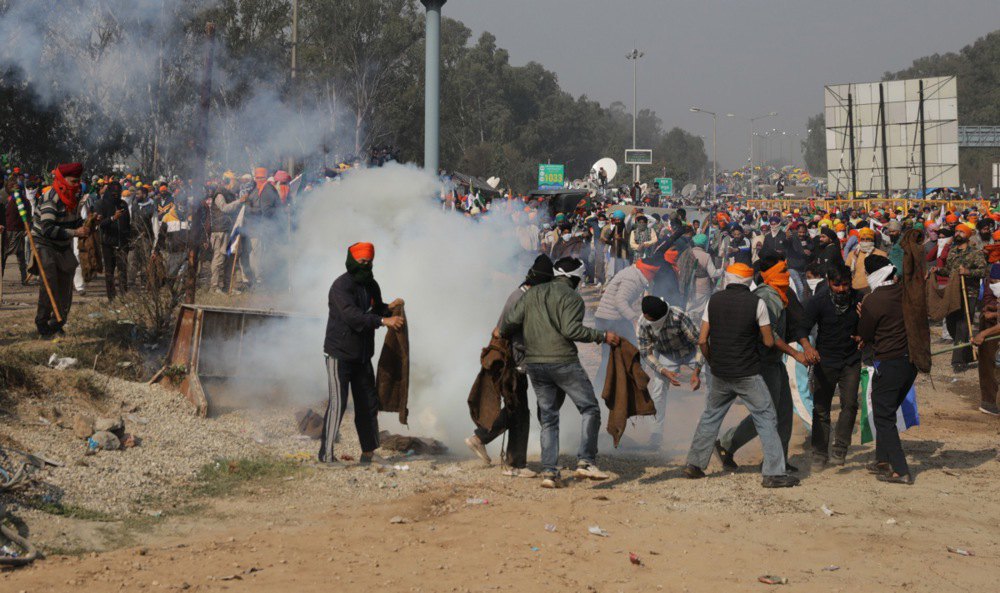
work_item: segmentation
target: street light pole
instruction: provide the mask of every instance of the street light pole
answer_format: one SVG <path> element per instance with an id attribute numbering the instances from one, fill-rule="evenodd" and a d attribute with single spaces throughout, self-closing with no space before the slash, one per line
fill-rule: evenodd
<path id="1" fill-rule="evenodd" d="M 749 134 L 749 166 L 750 164 L 749 180 L 751 187 L 750 193 L 753 198 L 754 190 L 753 178 L 754 172 L 754 139 L 754 122 L 758 120 L 777 116 L 778 112 L 769 112 L 769 113 L 757 116 L 747 118 L 743 118 L 731 113 L 727 113 L 727 117 L 734 117 L 748 121 L 750 125 Z"/>
<path id="2" fill-rule="evenodd" d="M 713 119 L 713 172 L 711 184 L 711 196 L 714 203 L 716 196 L 717 164 L 717 113 L 694 107 L 690 107 L 689 111 L 697 113 L 701 113 L 711 115 Z"/>
<path id="3" fill-rule="evenodd" d="M 626 59 L 632 61 L 633 65 L 633 111 L 632 150 L 636 149 L 637 133 L 637 69 L 638 59 L 644 56 L 644 53 L 634 49 L 626 55 Z M 639 165 L 633 165 L 633 178 L 634 183 L 639 181 Z"/>

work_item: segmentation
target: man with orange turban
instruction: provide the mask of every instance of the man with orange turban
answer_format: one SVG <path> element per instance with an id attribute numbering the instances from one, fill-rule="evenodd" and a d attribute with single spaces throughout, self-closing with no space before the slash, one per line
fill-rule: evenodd
<path id="1" fill-rule="evenodd" d="M 324 345 L 329 387 L 329 395 L 318 456 L 320 463 L 336 466 L 341 465 L 334 453 L 334 447 L 347 404 L 347 394 L 350 389 L 354 403 L 355 423 L 362 451 L 360 462 L 367 465 L 373 462 L 375 450 L 379 448 L 378 410 L 379 406 L 372 362 L 375 331 L 381 327 L 399 330 L 404 326 L 404 318 L 391 315 L 390 308 L 404 303 L 399 298 L 388 306 L 383 302 L 380 288 L 373 275 L 374 246 L 370 243 L 355 243 L 348 248 L 345 272 L 333 282 L 328 296 L 329 314 Z"/>
<path id="2" fill-rule="evenodd" d="M 959 282 L 964 279 L 965 292 L 961 308 L 945 317 L 946 326 L 956 345 L 969 342 L 971 337 L 968 319 L 975 318 L 975 310 L 981 280 L 987 275 L 988 268 L 983 250 L 971 248 L 970 240 L 976 230 L 965 223 L 956 226 L 952 245 L 944 262 L 944 274 L 948 276 L 950 282 Z M 971 347 L 956 349 L 952 354 L 952 366 L 955 373 L 964 371 L 973 360 L 973 355 Z"/>
<path id="3" fill-rule="evenodd" d="M 792 430 L 793 406 L 787 368 L 782 358 L 786 354 L 805 366 L 810 362 L 805 353 L 792 348 L 789 343 L 800 342 L 798 317 L 792 319 L 789 310 L 799 311 L 800 307 L 790 308 L 789 305 L 795 297 L 790 288 L 790 277 L 785 260 L 779 255 L 772 252 L 764 255 L 758 262 L 758 286 L 753 292 L 766 306 L 773 337 L 774 346 L 761 350 L 759 372 L 766 386 L 776 413 L 778 434 L 788 470 L 794 472 L 798 469 L 787 464 L 787 452 Z M 736 426 L 727 431 L 715 445 L 725 469 L 734 470 L 738 467 L 733 459 L 734 453 L 758 435 L 753 417 L 746 417 Z"/>
<path id="4" fill-rule="evenodd" d="M 246 209 L 244 223 L 240 233 L 247 239 L 249 250 L 246 254 L 250 269 L 250 280 L 255 284 L 265 283 L 272 263 L 274 249 L 280 229 L 277 219 L 277 210 L 280 203 L 280 198 L 274 186 L 268 179 L 267 168 L 259 167 L 254 170 L 253 187 L 245 197 Z"/>
<path id="5" fill-rule="evenodd" d="M 695 432 L 684 470 L 686 476 L 693 479 L 704 478 L 722 422 L 735 399 L 740 398 L 746 406 L 760 436 L 764 457 L 762 468 L 762 485 L 768 488 L 791 487 L 799 484 L 797 477 L 787 475 L 781 439 L 778 433 L 776 412 L 761 374 L 761 343 L 765 349 L 775 344 L 769 315 L 764 302 L 748 290 L 753 278 L 752 268 L 737 262 L 726 269 L 727 285 L 725 289 L 712 295 L 702 319 L 699 346 L 709 365 L 711 380 L 704 411 Z"/>

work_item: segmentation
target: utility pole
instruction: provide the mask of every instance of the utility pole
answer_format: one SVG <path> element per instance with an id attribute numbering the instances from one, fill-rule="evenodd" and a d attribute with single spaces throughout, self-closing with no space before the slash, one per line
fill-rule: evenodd
<path id="1" fill-rule="evenodd" d="M 441 10 L 447 0 L 420 0 L 426 9 L 425 30 L 426 39 L 425 44 L 425 105 L 424 148 L 424 170 L 436 176 L 439 172 L 440 146 L 439 130 L 440 122 L 440 44 Z"/>
<path id="2" fill-rule="evenodd" d="M 195 180 L 194 192 L 204 191 L 207 174 L 208 135 L 213 73 L 214 51 L 216 27 L 214 23 L 208 22 L 206 26 L 205 58 L 203 77 L 200 93 L 200 106 L 194 142 L 194 159 L 191 172 Z M 203 235 L 206 210 L 204 200 L 196 197 L 192 204 L 192 215 L 188 235 L 188 264 L 183 283 L 184 302 L 190 304 L 195 302 L 197 283 L 199 256 L 201 241 Z"/>
<path id="3" fill-rule="evenodd" d="M 925 130 L 924 95 L 924 84 L 923 79 L 919 79 L 919 115 L 920 129 L 921 177 L 922 199 L 927 199 L 926 155 Z"/>
<path id="4" fill-rule="evenodd" d="M 748 121 L 750 125 L 749 130 L 749 156 L 748 160 L 750 170 L 748 178 L 751 187 L 749 193 L 752 198 L 755 186 L 753 182 L 754 170 L 754 122 L 758 120 L 777 116 L 778 112 L 770 112 L 759 116 L 743 118 L 731 113 L 727 113 L 726 116 Z"/>
<path id="5" fill-rule="evenodd" d="M 637 66 L 639 58 L 643 57 L 644 53 L 634 49 L 626 55 L 626 59 L 632 61 L 633 65 L 633 107 L 632 146 L 633 150 L 637 148 L 636 144 L 637 140 Z M 633 165 L 633 182 L 639 182 L 639 165 Z"/>

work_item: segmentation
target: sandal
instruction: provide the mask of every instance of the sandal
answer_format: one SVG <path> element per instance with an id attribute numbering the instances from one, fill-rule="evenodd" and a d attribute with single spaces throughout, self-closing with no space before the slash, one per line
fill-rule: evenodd
<path id="1" fill-rule="evenodd" d="M 880 481 L 888 483 L 898 484 L 913 485 L 913 480 L 909 474 L 899 475 L 893 472 L 891 473 L 880 474 L 875 477 Z"/>
<path id="2" fill-rule="evenodd" d="M 878 461 L 869 463 L 865 466 L 867 471 L 872 474 L 887 474 L 892 472 L 891 465 L 887 462 L 876 462 Z"/>

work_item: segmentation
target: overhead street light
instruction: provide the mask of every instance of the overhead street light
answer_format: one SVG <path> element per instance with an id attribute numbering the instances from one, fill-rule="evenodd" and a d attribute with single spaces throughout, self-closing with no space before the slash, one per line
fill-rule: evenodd
<path id="1" fill-rule="evenodd" d="M 711 187 L 711 194 L 713 202 L 715 201 L 716 197 L 717 175 L 717 120 L 717 113 L 696 107 L 692 107 L 689 109 L 691 112 L 711 115 L 713 122 L 713 171 Z"/>
<path id="2" fill-rule="evenodd" d="M 751 183 L 751 197 L 753 197 L 754 189 L 753 179 L 754 163 L 754 143 L 753 139 L 755 135 L 754 128 L 754 122 L 758 120 L 778 116 L 777 112 L 773 111 L 768 113 L 751 117 L 743 117 L 730 113 L 726 113 L 727 117 L 733 117 L 744 121 L 748 121 L 750 125 L 749 134 L 749 156 L 750 172 L 749 179 Z"/>
<path id="3" fill-rule="evenodd" d="M 636 133 L 637 111 L 637 68 L 638 60 L 644 56 L 644 53 L 634 49 L 626 55 L 626 59 L 632 61 L 633 65 L 633 119 L 632 150 L 636 149 Z M 633 165 L 633 178 L 634 183 L 639 182 L 639 165 Z"/>

